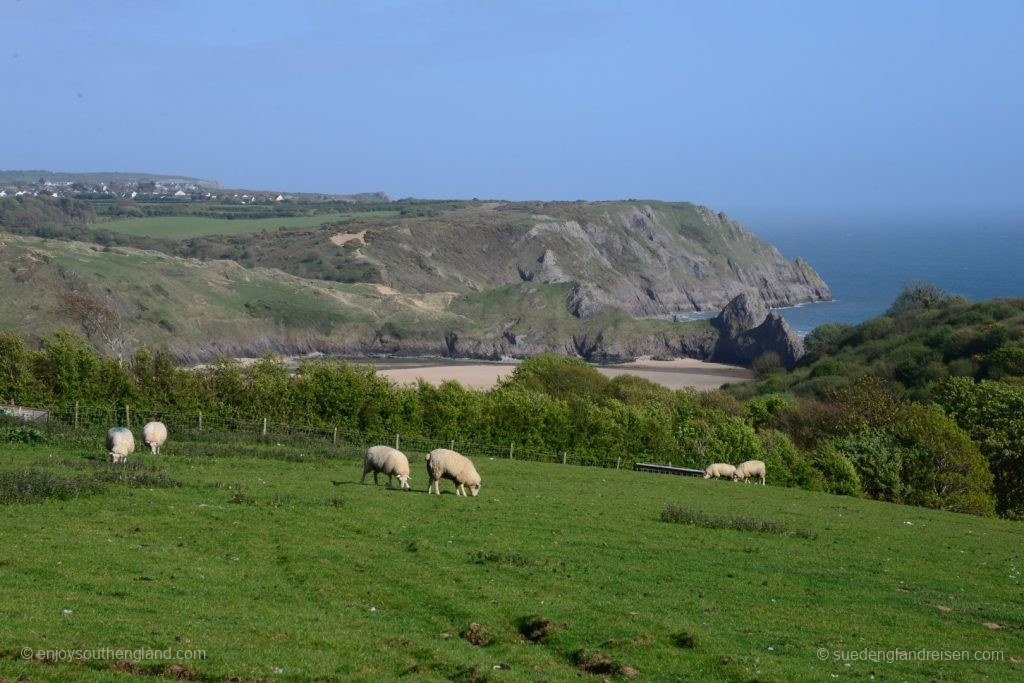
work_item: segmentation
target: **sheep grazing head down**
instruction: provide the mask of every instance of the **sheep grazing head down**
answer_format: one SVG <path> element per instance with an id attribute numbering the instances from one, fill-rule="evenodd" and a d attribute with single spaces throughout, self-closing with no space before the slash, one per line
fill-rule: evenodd
<path id="1" fill-rule="evenodd" d="M 472 484 L 468 486 L 468 488 L 472 496 L 475 497 L 478 495 L 482 484 L 476 483 L 478 484 Z"/>
<path id="2" fill-rule="evenodd" d="M 411 476 L 410 474 L 402 475 L 400 474 L 396 476 L 399 482 L 399 489 L 411 490 L 409 483 Z"/>

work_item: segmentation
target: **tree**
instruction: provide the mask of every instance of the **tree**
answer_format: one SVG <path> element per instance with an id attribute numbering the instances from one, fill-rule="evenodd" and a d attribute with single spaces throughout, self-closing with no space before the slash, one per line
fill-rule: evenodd
<path id="1" fill-rule="evenodd" d="M 936 308 L 946 301 L 948 296 L 945 290 L 938 286 L 924 281 L 912 281 L 905 286 L 888 310 L 886 315 L 897 315 L 908 311 L 930 309 Z"/>
<path id="2" fill-rule="evenodd" d="M 88 288 L 74 273 L 70 273 L 59 297 L 57 312 L 77 322 L 90 340 L 99 347 L 111 353 L 119 362 L 123 361 L 128 350 L 134 341 L 126 324 L 119 312 L 112 306 L 91 292 Z"/>
<path id="3" fill-rule="evenodd" d="M 1024 518 L 1024 387 L 1007 383 L 988 380 L 976 383 L 969 378 L 955 377 L 939 384 L 934 391 L 935 399 L 956 422 L 979 446 L 981 452 L 987 460 L 993 476 L 998 510 L 1001 515 L 1019 519 Z"/>

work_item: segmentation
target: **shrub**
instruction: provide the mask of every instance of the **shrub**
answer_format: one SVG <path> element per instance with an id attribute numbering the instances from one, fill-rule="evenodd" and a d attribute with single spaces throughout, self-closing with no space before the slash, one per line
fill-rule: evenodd
<path id="1" fill-rule="evenodd" d="M 760 429 L 774 421 L 778 414 L 790 407 L 791 403 L 779 395 L 771 395 L 754 399 L 746 403 L 746 407 L 751 425 L 756 429 Z"/>
<path id="2" fill-rule="evenodd" d="M 102 491 L 102 484 L 92 477 L 88 476 L 67 477 L 41 469 L 30 469 L 0 472 L 0 504 L 41 502 L 50 499 L 65 500 Z"/>
<path id="3" fill-rule="evenodd" d="M 790 487 L 813 489 L 818 487 L 816 473 L 805 456 L 801 454 L 786 435 L 776 430 L 767 430 L 758 434 L 761 456 L 766 465 L 766 480 L 770 483 Z"/>
<path id="4" fill-rule="evenodd" d="M 844 367 L 842 363 L 834 358 L 826 358 L 814 364 L 811 369 L 810 373 L 810 377 L 814 378 L 830 376 L 835 376 L 844 374 Z"/>
<path id="5" fill-rule="evenodd" d="M 852 463 L 838 450 L 831 444 L 825 443 L 814 452 L 811 461 L 812 466 L 820 473 L 824 490 L 830 493 L 857 497 L 861 495 L 861 487 L 859 477 Z"/>
<path id="6" fill-rule="evenodd" d="M 0 441 L 12 443 L 34 444 L 43 443 L 48 441 L 47 435 L 35 428 L 27 426 L 15 426 L 4 428 L 0 427 Z"/>
<path id="7" fill-rule="evenodd" d="M 938 308 L 947 298 L 947 293 L 939 286 L 922 281 L 915 281 L 905 286 L 887 312 L 887 315 L 896 315 L 912 311 Z"/>
<path id="8" fill-rule="evenodd" d="M 826 323 L 815 328 L 804 339 L 805 352 L 806 360 L 811 361 L 825 355 L 835 353 L 839 348 L 843 341 L 850 333 L 854 329 L 851 325 L 843 323 Z"/>
<path id="9" fill-rule="evenodd" d="M 751 363 L 750 368 L 759 379 L 785 372 L 785 367 L 779 354 L 773 351 L 767 351 L 755 358 Z"/>
<path id="10" fill-rule="evenodd" d="M 823 399 L 831 396 L 837 391 L 848 386 L 851 382 L 848 378 L 841 376 L 828 376 L 809 379 L 797 384 L 793 388 L 793 392 L 800 396 Z"/>
<path id="11" fill-rule="evenodd" d="M 905 450 L 892 435 L 884 431 L 872 429 L 864 429 L 854 434 L 832 440 L 832 445 L 851 462 L 858 475 L 863 493 L 871 498 L 899 503 L 903 501 L 903 471 Z M 907 458 L 912 462 L 916 458 Z"/>
<path id="12" fill-rule="evenodd" d="M 787 527 L 786 523 L 770 520 L 761 520 L 751 517 L 742 516 L 724 517 L 709 515 L 701 511 L 678 507 L 669 503 L 662 511 L 661 516 L 662 521 L 703 527 L 715 529 L 728 529 L 772 533 L 786 533 Z"/>
<path id="13" fill-rule="evenodd" d="M 1024 348 L 1018 347 L 1003 346 L 990 353 L 985 359 L 984 366 L 984 372 L 987 377 L 993 379 L 998 379 L 1005 376 L 1024 376 Z"/>

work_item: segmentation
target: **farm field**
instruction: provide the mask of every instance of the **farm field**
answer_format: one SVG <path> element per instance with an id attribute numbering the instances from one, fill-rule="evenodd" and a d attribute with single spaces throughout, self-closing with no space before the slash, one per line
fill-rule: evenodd
<path id="1" fill-rule="evenodd" d="M 318 227 L 323 224 L 353 220 L 364 217 L 374 217 L 385 218 L 398 215 L 398 212 L 377 212 L 326 213 L 302 216 L 263 218 L 240 218 L 232 219 L 201 216 L 157 216 L 95 222 L 91 226 L 131 235 L 173 239 L 183 239 L 219 235 L 232 235 L 266 230 L 273 231 L 280 228 L 295 229 Z"/>
<path id="2" fill-rule="evenodd" d="M 33 503 L 10 503 L 17 471 L 84 478 L 111 472 L 97 435 L 33 444 L 0 444 L 0 606 L 0 676 L 12 680 L 122 680 L 129 673 L 192 677 L 197 680 L 385 680 L 408 676 L 421 680 L 724 680 L 1020 680 L 1024 675 L 1024 600 L 1022 527 L 1015 523 L 796 490 L 575 466 L 475 458 L 484 483 L 479 498 L 455 497 L 451 482 L 442 482 L 443 496 L 427 496 L 422 454 L 410 453 L 413 493 L 357 484 L 362 468 L 355 448 L 175 440 L 173 433 L 161 456 L 135 453 L 137 486 L 115 481 L 82 497 Z M 21 650 L 104 648 L 203 649 L 204 661 L 50 662 L 22 659 Z M 884 661 L 844 661 L 836 652 L 996 651 L 1001 661 Z M 774 533 L 662 522 L 666 505 L 728 518 L 743 516 L 777 524 Z M 463 636 L 474 622 L 484 630 Z"/>

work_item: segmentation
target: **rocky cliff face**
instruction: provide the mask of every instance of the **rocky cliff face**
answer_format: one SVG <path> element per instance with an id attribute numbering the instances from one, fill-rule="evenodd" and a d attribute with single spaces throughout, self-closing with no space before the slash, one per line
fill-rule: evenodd
<path id="1" fill-rule="evenodd" d="M 479 291 L 518 282 L 577 284 L 571 308 L 579 317 L 587 320 L 607 305 L 622 309 L 637 317 L 668 317 L 685 312 L 718 310 L 740 293 L 753 288 L 767 305 L 778 307 L 831 299 L 828 287 L 807 263 L 799 259 L 789 262 L 779 251 L 725 215 L 694 204 L 631 202 L 498 204 L 403 223 L 369 229 L 361 257 L 379 268 L 381 281 L 401 291 Z"/>
<path id="2" fill-rule="evenodd" d="M 630 201 L 523 203 L 452 202 L 428 216 L 370 217 L 314 229 L 211 238 L 203 247 L 225 246 L 224 258 L 183 258 L 176 252 L 194 241 L 170 242 L 159 251 L 129 248 L 103 249 L 91 243 L 0 236 L 0 288 L 13 301 L 33 301 L 34 305 L 0 307 L 0 324 L 41 334 L 66 324 L 76 329 L 76 320 L 59 312 L 66 271 L 74 274 L 102 306 L 120 315 L 124 345 L 168 346 L 181 360 L 204 361 L 220 355 L 300 354 L 314 352 L 350 355 L 424 355 L 485 358 L 560 353 L 596 360 L 623 360 L 641 356 L 684 356 L 747 364 L 766 350 L 774 350 L 790 365 L 800 355 L 800 342 L 769 307 L 829 299 L 829 290 L 809 265 L 799 259 L 792 262 L 727 216 L 697 205 Z M 713 326 L 708 320 L 675 322 L 683 313 L 718 309 L 729 304 Z"/>
<path id="3" fill-rule="evenodd" d="M 748 365 L 759 356 L 767 352 L 777 353 L 785 367 L 792 368 L 803 353 L 803 342 L 778 313 L 768 310 L 756 292 L 751 291 L 742 293 L 734 298 L 713 321 L 719 334 L 710 358 L 717 362 Z"/>

